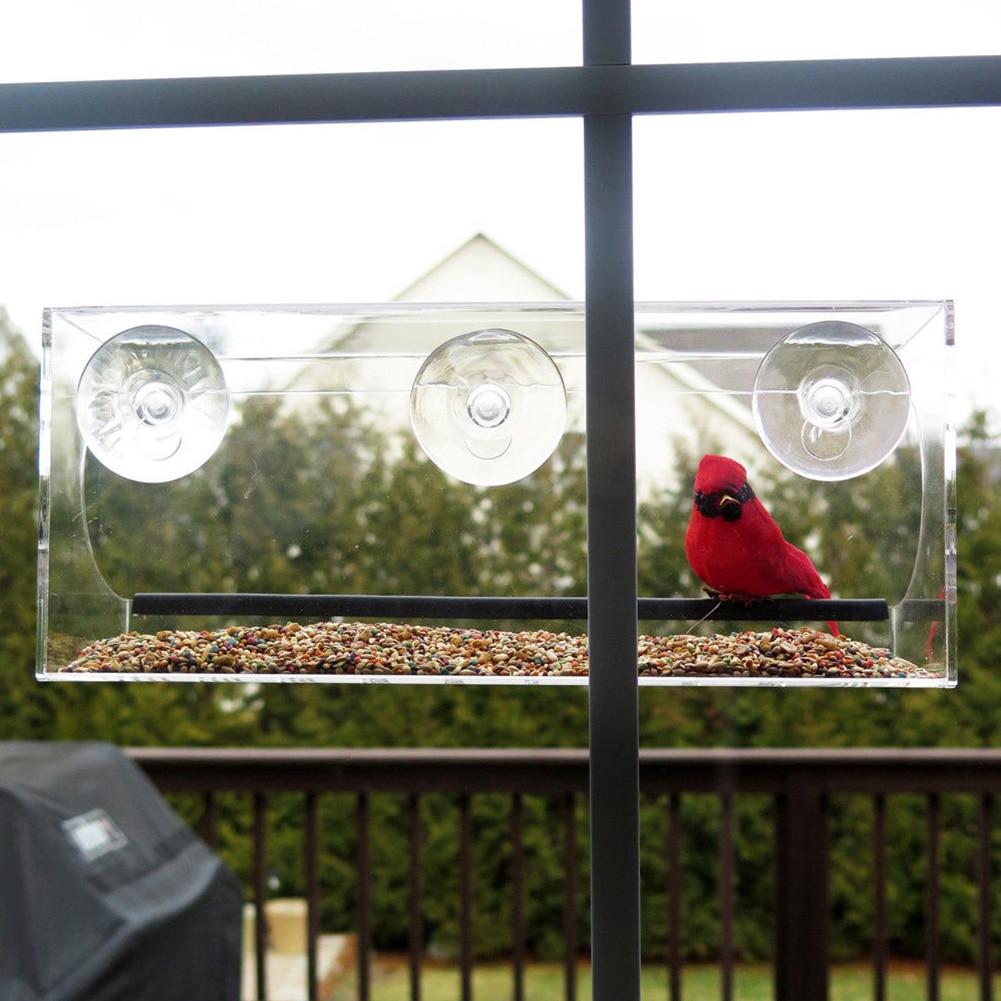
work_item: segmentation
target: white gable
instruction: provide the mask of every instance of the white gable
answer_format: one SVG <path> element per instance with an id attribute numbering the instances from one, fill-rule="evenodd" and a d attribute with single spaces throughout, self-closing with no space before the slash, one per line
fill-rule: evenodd
<path id="1" fill-rule="evenodd" d="M 584 309 L 481 233 L 475 235 L 398 295 L 390 305 L 372 308 L 364 317 L 333 329 L 317 358 L 303 368 L 287 387 L 289 404 L 302 414 L 308 411 L 313 394 L 350 390 L 352 399 L 366 407 L 375 426 L 409 433 L 409 392 L 424 360 L 440 345 L 454 336 L 490 326 L 510 327 L 535 341 L 556 359 L 567 389 L 568 430 L 585 431 Z M 748 407 L 683 361 L 684 353 L 673 359 L 642 329 L 637 334 L 636 420 L 638 485 L 642 497 L 672 484 L 674 473 L 673 450 L 680 444 L 692 453 L 706 445 L 721 448 L 753 470 L 765 456 Z M 470 304 L 468 311 L 446 304 Z"/>
<path id="2" fill-rule="evenodd" d="M 424 302 L 527 302 L 567 300 L 567 296 L 483 234 L 477 233 L 395 297 L 393 301 Z"/>

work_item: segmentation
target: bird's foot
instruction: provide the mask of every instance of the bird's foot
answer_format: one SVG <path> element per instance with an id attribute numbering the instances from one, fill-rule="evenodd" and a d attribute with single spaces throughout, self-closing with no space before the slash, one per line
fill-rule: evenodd
<path id="1" fill-rule="evenodd" d="M 718 601 L 745 605 L 749 605 L 760 602 L 772 600 L 770 596 L 753 595 L 745 593 L 735 592 L 725 592 L 717 591 L 706 586 L 703 589 L 708 596 L 713 599 Z"/>

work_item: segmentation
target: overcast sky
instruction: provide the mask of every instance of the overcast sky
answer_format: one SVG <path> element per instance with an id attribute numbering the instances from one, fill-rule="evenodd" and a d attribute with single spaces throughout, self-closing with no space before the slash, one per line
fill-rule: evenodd
<path id="1" fill-rule="evenodd" d="M 484 231 L 573 297 L 583 296 L 581 123 L 550 121 L 325 126 L 0 136 L 0 301 L 34 343 L 42 306 L 115 303 L 308 302 L 368 301 L 389 298 L 476 231 Z M 961 400 L 992 403 L 1001 366 L 999 275 L 1001 111 L 971 110 L 643 118 L 635 123 L 636 296 L 639 300 L 955 298 Z M 576 0 L 512 0 L 492 5 L 471 0 L 331 2 L 327 0 L 176 0 L 158 5 L 137 0 L 38 0 L 5 6 L 0 14 L 0 80 L 29 80 L 579 63 L 580 9 Z M 663 0 L 633 0 L 635 61 L 1001 53 L 1001 4 L 846 1 L 824 9 L 798 2 L 722 2 L 670 6 Z"/>

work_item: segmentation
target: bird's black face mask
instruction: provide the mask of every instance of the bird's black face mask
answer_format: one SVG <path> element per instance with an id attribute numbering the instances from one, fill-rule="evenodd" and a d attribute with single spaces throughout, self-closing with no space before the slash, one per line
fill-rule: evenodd
<path id="1" fill-rule="evenodd" d="M 705 517 L 712 518 L 719 516 L 728 522 L 734 522 L 740 519 L 744 503 L 753 498 L 754 493 L 746 481 L 738 490 L 728 489 L 706 493 L 696 490 L 694 500 L 696 509 Z"/>

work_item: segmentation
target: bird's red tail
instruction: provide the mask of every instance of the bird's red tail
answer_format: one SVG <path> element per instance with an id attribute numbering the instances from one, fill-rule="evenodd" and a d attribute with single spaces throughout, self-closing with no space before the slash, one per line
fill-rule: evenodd
<path id="1" fill-rule="evenodd" d="M 813 588 L 817 593 L 804 592 L 805 597 L 809 599 L 816 599 L 818 598 L 829 599 L 831 596 L 828 588 L 818 576 L 817 582 Z M 836 621 L 828 620 L 827 624 L 832 635 L 837 638 L 841 635 Z"/>

